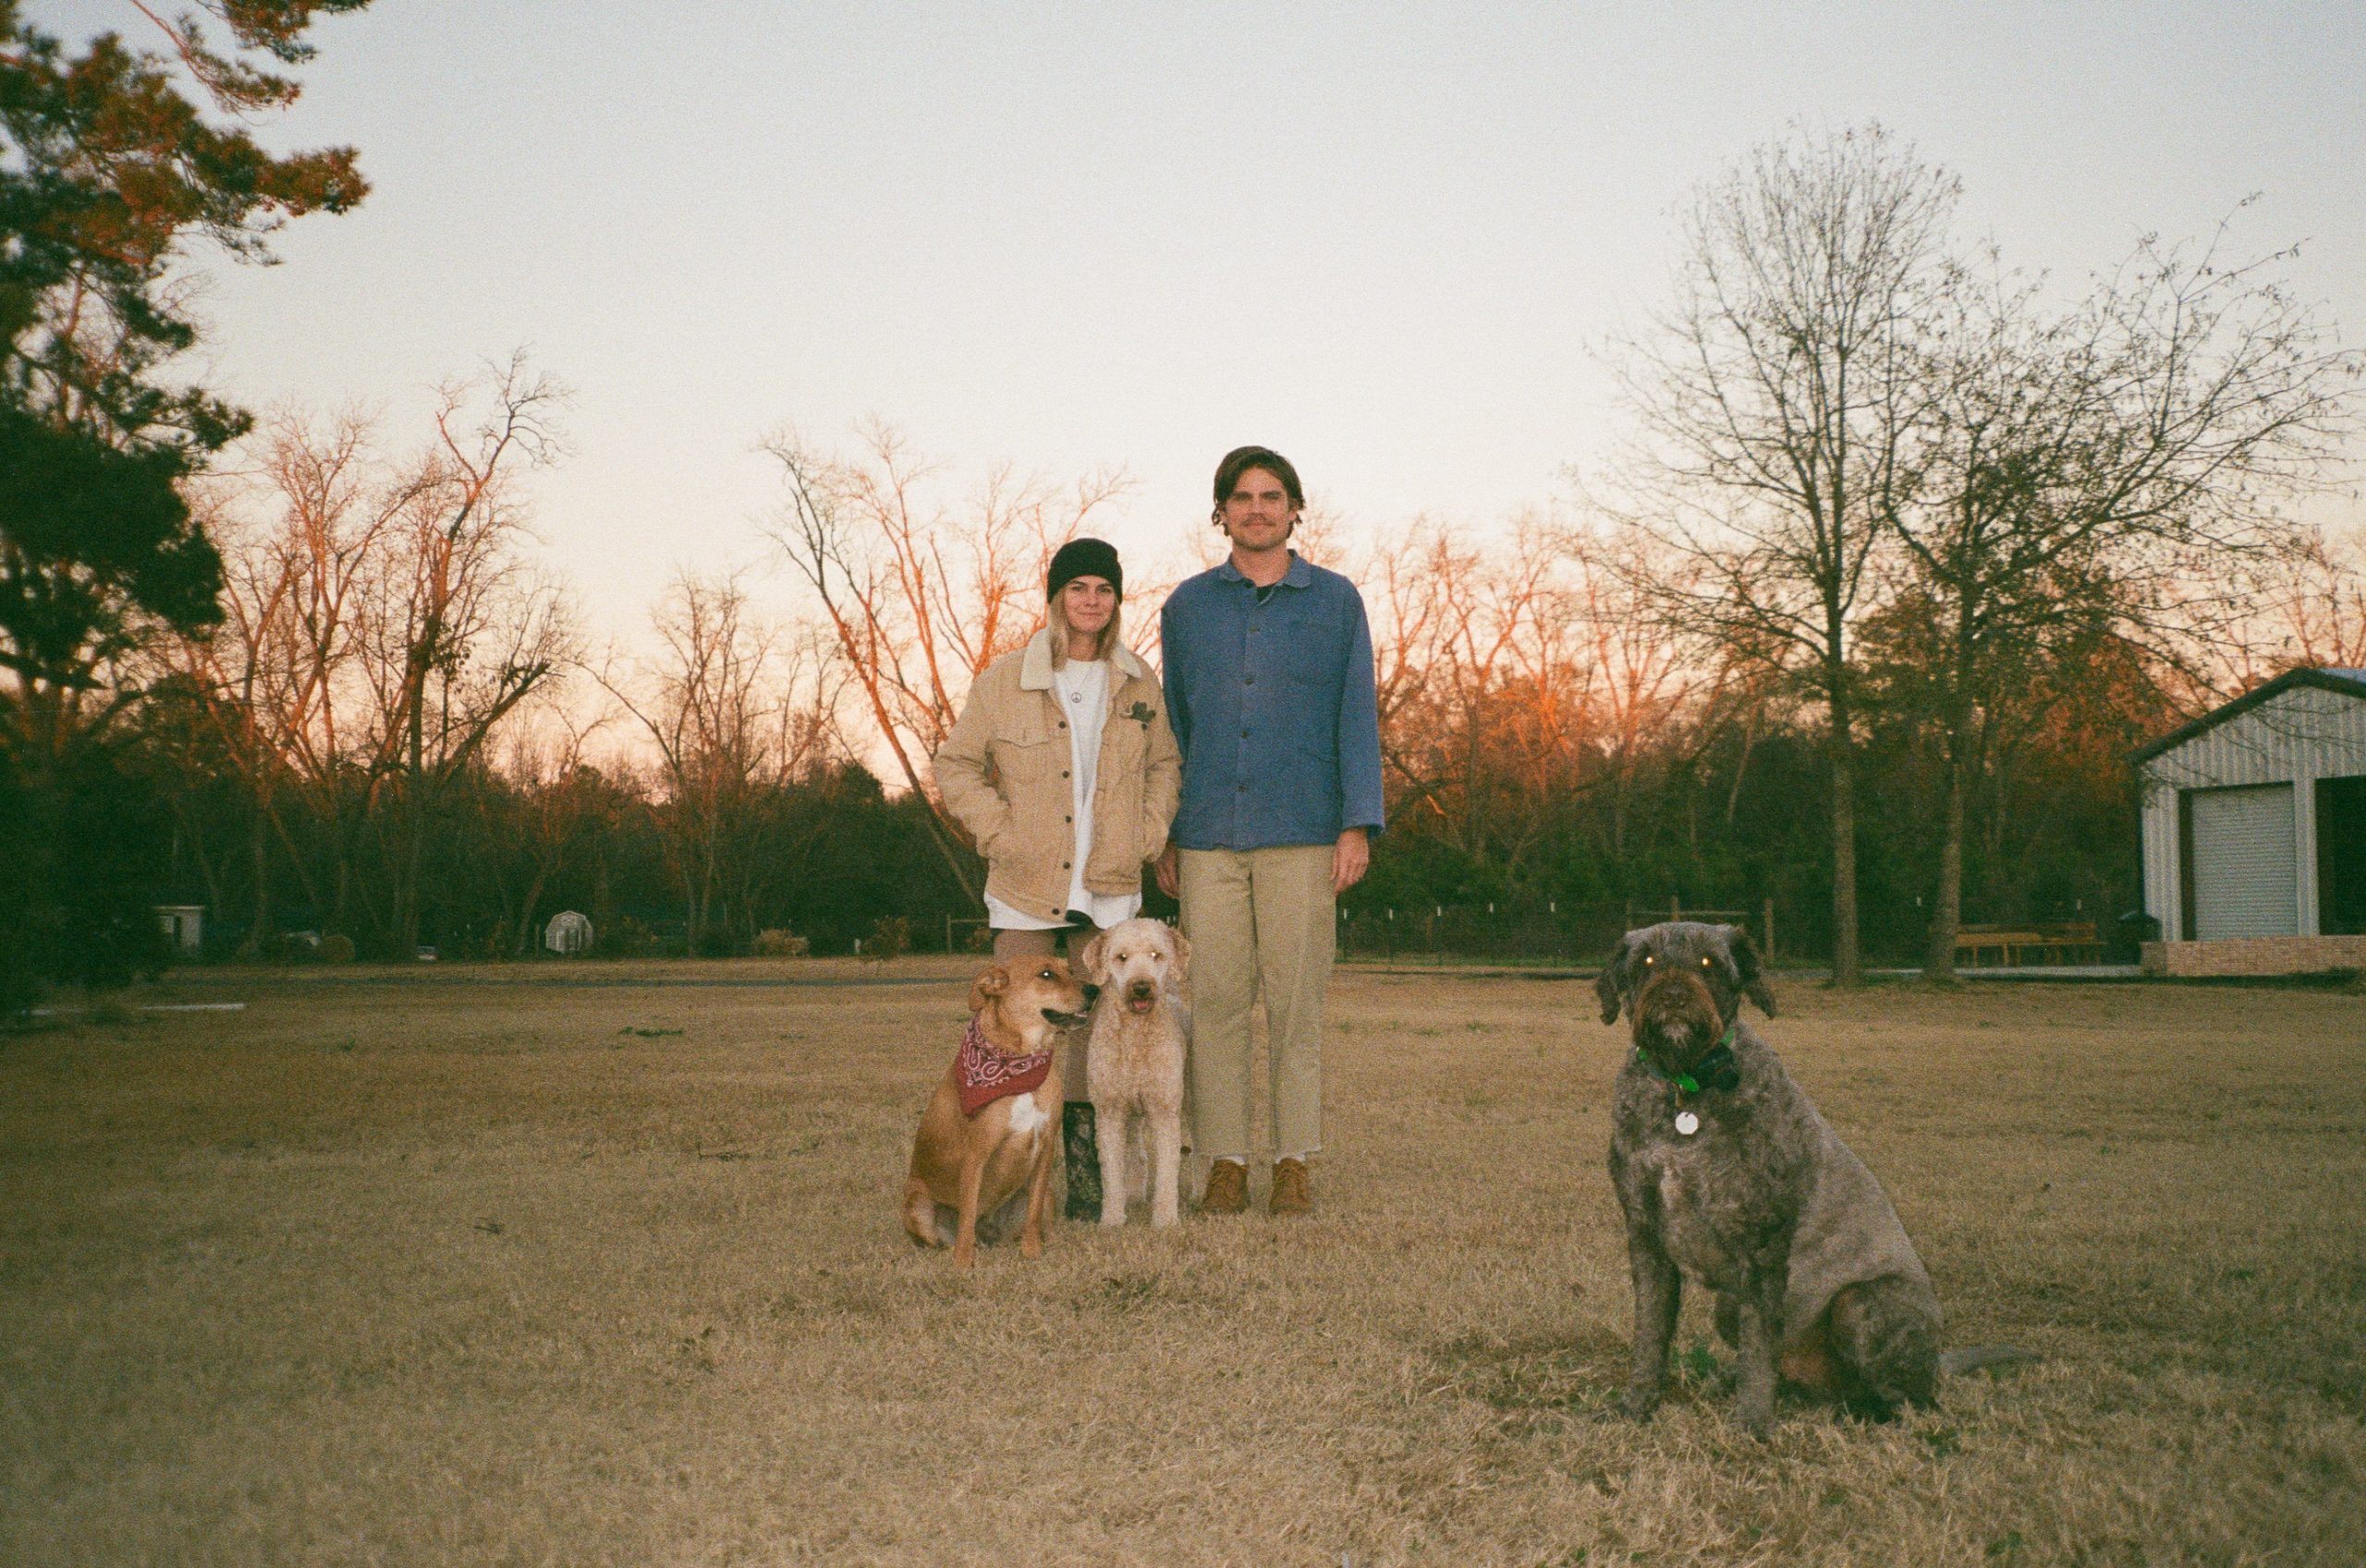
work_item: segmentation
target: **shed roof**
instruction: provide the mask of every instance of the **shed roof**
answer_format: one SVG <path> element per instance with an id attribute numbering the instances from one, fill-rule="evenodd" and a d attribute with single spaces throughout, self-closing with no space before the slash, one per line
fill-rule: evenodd
<path id="1" fill-rule="evenodd" d="M 2310 687 L 2366 699 L 2366 669 L 2301 667 L 2288 671 L 2133 752 L 2132 761 L 2142 763 L 2291 689 Z"/>

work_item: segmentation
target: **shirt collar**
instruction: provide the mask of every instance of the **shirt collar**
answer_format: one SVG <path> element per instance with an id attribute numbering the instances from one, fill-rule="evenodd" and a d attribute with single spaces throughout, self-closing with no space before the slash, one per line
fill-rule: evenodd
<path id="1" fill-rule="evenodd" d="M 1311 586 L 1311 566 L 1293 550 L 1289 553 L 1289 565 L 1277 585 L 1302 589 Z M 1238 570 L 1228 554 L 1215 568 L 1220 577 L 1228 580 L 1247 584 L 1250 581 Z"/>

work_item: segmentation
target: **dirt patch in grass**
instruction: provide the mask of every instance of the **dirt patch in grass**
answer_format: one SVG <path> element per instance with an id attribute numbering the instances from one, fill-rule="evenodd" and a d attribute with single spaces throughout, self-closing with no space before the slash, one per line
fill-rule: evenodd
<path id="1" fill-rule="evenodd" d="M 245 1014 L 121 1015 L 11 1039 L 0 1073 L 0 1561 L 11 1563 L 1626 1563 L 2354 1562 L 2365 1500 L 2366 999 L 2335 992 L 2062 985 L 1833 992 L 1788 985 L 1769 1035 L 1895 1197 L 1948 1304 L 1952 1341 L 2028 1345 L 2038 1365 L 1947 1384 L 1939 1409 L 1883 1428 L 1791 1404 L 1762 1445 L 1729 1421 L 1730 1365 L 1690 1304 L 1668 1405 L 1644 1428 L 1613 1415 L 1629 1327 L 1624 1247 L 1602 1161 L 1621 1035 L 1597 1024 L 1582 983 L 1349 974 L 1335 985 L 1327 1054 L 1329 1116 L 1311 1221 L 1188 1221 L 1174 1233 L 1060 1226 L 1039 1265 L 995 1248 L 969 1280 L 903 1241 L 894 1217 L 910 1126 L 960 1027 L 963 966 L 904 960 L 881 986 L 735 983 L 819 973 L 785 963 L 697 969 L 729 985 L 664 986 L 673 969 L 613 966 L 604 986 L 546 987 L 455 969 L 384 987 L 242 977 L 158 993 L 250 1001 Z"/>

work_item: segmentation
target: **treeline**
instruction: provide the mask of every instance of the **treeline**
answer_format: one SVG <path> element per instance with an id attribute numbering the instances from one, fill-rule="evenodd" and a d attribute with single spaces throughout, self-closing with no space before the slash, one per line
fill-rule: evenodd
<path id="1" fill-rule="evenodd" d="M 919 669 L 927 614 L 1001 630 L 938 658 L 948 711 L 978 666 L 1031 633 L 1043 559 L 1073 522 L 1055 511 L 1007 535 L 948 504 L 922 532 L 934 560 L 954 565 L 931 603 L 891 605 L 897 574 L 863 570 L 848 625 L 898 629 L 865 637 L 875 663 L 848 659 L 825 623 L 765 616 L 742 580 L 683 577 L 664 594 L 640 657 L 589 659 L 568 633 L 527 661 L 518 626 L 564 625 L 526 591 L 499 614 L 445 615 L 433 660 L 406 639 L 433 620 L 388 585 L 502 577 L 500 548 L 421 566 L 416 531 L 376 525 L 417 499 L 418 461 L 375 463 L 352 432 L 332 442 L 354 483 L 333 506 L 283 479 L 314 470 L 321 431 L 286 420 L 269 433 L 271 482 L 215 516 L 228 562 L 225 627 L 172 643 L 128 744 L 168 838 L 154 885 L 211 910 L 213 955 L 285 955 L 287 930 L 343 935 L 361 956 L 532 957 L 557 910 L 588 913 L 605 953 L 742 954 L 775 931 L 840 954 L 895 922 L 920 947 L 978 915 L 979 862 L 933 806 L 921 735 L 885 746 L 872 686 Z M 1672 629 L 1648 613 L 1637 530 L 1526 522 L 1481 541 L 1422 524 L 1350 549 L 1338 524 L 1312 529 L 1306 547 L 1362 581 L 1374 624 L 1391 824 L 1349 913 L 1496 906 L 1504 919 L 1546 920 L 1611 906 L 1776 909 L 1788 954 L 1830 955 L 1830 763 L 1810 682 Z M 2131 750 L 2213 699 L 2181 669 L 2111 635 L 2033 656 L 1990 706 L 1962 836 L 1964 918 L 2014 924 L 2111 919 L 2140 903 Z M 1913 961 L 1933 918 L 1950 765 L 1928 614 L 1906 599 L 1868 618 L 1860 644 L 1858 876 L 1871 957 Z M 2358 564 L 2329 554 L 2250 624 L 2262 658 L 2332 662 L 2366 657 Z M 832 559 L 861 564 L 899 538 L 841 503 L 882 487 L 847 465 L 816 467 L 814 497 L 840 524 Z M 921 787 L 887 792 L 862 759 L 919 757 Z M 406 671 L 433 668 L 431 701 L 404 699 Z M 1134 625 L 1153 626 L 1157 587 L 1137 596 Z M 299 603 L 348 620 L 273 620 Z M 547 662 L 524 703 L 500 700 Z M 356 585 L 340 593 L 325 578 L 335 562 Z"/>
<path id="2" fill-rule="evenodd" d="M 281 417 L 252 434 L 238 474 L 187 486 L 223 560 L 218 626 L 152 629 L 89 689 L 136 692 L 80 743 L 17 847 L 59 911 L 46 973 L 95 978 L 161 960 L 150 905 L 204 905 L 209 959 L 306 958 L 327 947 L 372 959 L 535 957 L 552 915 L 584 912 L 606 954 L 740 954 L 792 937 L 828 954 L 884 934 L 927 948 L 978 913 L 979 861 L 934 808 L 925 760 L 978 668 L 1033 631 L 1047 553 L 1079 525 L 1069 492 L 1039 486 L 1031 509 L 929 492 L 885 435 L 848 457 L 799 456 L 823 573 L 801 614 L 770 614 L 744 579 L 684 577 L 665 590 L 632 656 L 590 649 L 558 585 L 528 569 L 512 460 L 531 458 L 553 390 L 515 364 L 451 390 L 418 449 L 389 447 L 365 421 Z M 1529 518 L 1483 533 L 1419 522 L 1375 537 L 1318 517 L 1303 547 L 1361 582 L 1374 626 L 1391 826 L 1349 913 L 1496 906 L 1505 920 L 1555 920 L 1619 906 L 1777 910 L 1787 954 L 1832 953 L 1829 742 L 1812 679 L 1654 614 L 1653 541 L 1631 525 Z M 2109 921 L 2140 903 L 2132 749 L 2227 690 L 2293 662 L 2366 663 L 2366 580 L 2356 553 L 2324 547 L 2288 572 L 2214 687 L 2109 631 L 2031 648 L 1989 702 L 1962 834 L 1963 918 L 1974 922 Z M 1932 921 L 1951 768 L 1934 617 L 1906 593 L 1869 613 L 1854 643 L 1858 883 L 1870 957 L 1913 961 Z M 925 595 L 905 591 L 904 551 L 937 564 Z M 1138 642 L 1165 588 L 1153 582 L 1129 601 Z M 911 758 L 919 786 L 872 771 Z M 913 509 L 900 517 L 862 501 L 893 492 Z"/>

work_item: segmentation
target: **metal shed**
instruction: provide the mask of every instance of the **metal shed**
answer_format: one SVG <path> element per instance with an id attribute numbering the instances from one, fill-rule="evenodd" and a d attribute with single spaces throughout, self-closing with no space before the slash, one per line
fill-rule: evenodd
<path id="1" fill-rule="evenodd" d="M 2366 669 L 2302 668 L 2288 672 L 2137 752 L 2142 789 L 2142 851 L 2146 912 L 2159 921 L 2164 940 L 2144 948 L 2146 968 L 2167 974 L 2284 973 L 2366 966 Z"/>

